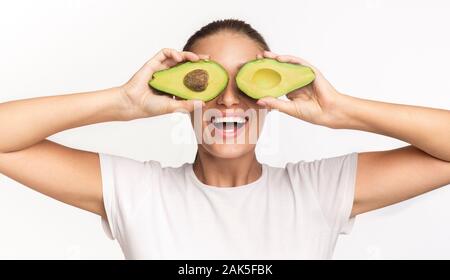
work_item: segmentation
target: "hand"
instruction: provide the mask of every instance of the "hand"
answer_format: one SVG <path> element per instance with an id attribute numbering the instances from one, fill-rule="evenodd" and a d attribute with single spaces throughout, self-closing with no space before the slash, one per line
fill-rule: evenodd
<path id="1" fill-rule="evenodd" d="M 203 107 L 205 102 L 198 100 L 184 100 L 174 99 L 167 95 L 162 95 L 157 93 L 148 85 L 148 81 L 151 79 L 154 72 L 166 69 L 186 60 L 191 61 L 197 61 L 200 59 L 208 59 L 208 55 L 200 55 L 190 52 L 180 52 L 173 49 L 165 48 L 160 51 L 152 58 L 144 64 L 138 72 L 134 74 L 132 78 L 125 84 L 120 87 L 127 110 L 127 115 L 126 119 L 131 119 L 155 116 L 179 111 L 190 112 L 194 110 L 194 102 L 198 102 Z"/>
<path id="2" fill-rule="evenodd" d="M 276 59 L 281 62 L 295 63 L 307 66 L 311 68 L 315 74 L 315 80 L 310 84 L 297 90 L 291 92 L 286 95 L 289 100 L 288 101 L 270 97 L 265 97 L 258 100 L 256 103 L 270 109 L 276 109 L 292 116 L 311 123 L 332 127 L 334 126 L 334 115 L 337 107 L 336 103 L 342 95 L 326 80 L 319 70 L 306 61 L 297 57 L 286 55 L 278 55 L 272 52 L 264 51 L 264 57 Z M 262 59 L 262 56 L 257 57 Z"/>

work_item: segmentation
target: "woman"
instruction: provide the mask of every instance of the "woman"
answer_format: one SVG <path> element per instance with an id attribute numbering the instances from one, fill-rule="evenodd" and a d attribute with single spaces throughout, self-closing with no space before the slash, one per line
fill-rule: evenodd
<path id="1" fill-rule="evenodd" d="M 337 91 L 314 66 L 297 57 L 272 53 L 261 35 L 246 23 L 235 19 L 212 22 L 191 36 L 182 52 L 165 48 L 150 59 L 125 85 L 93 92 L 38 98 L 0 103 L 0 172 L 46 195 L 101 216 L 106 227 L 119 242 L 127 259 L 187 258 L 244 259 L 305 258 L 324 259 L 331 258 L 338 235 L 349 231 L 356 215 L 402 201 L 450 183 L 450 111 L 365 100 L 349 96 Z M 175 168 L 163 167 L 156 161 L 141 162 L 113 155 L 77 150 L 46 140 L 52 134 L 75 127 L 110 121 L 126 121 L 171 113 L 180 110 L 189 112 L 199 143 L 195 161 Z M 275 109 L 310 123 L 337 129 L 355 129 L 386 135 L 410 143 L 407 147 L 387 151 L 356 153 L 308 162 L 288 163 L 285 168 L 275 168 L 258 162 L 250 132 L 254 129 L 259 133 L 266 111 Z M 205 103 L 171 98 L 154 92 L 147 83 L 154 72 L 173 66 L 183 61 L 196 61 L 200 59 L 211 59 L 221 64 L 231 78 L 224 91 L 214 99 Z M 239 91 L 234 81 L 237 70 L 247 61 L 264 56 L 280 61 L 307 65 L 315 71 L 316 79 L 312 84 L 288 94 L 288 100 L 269 98 L 254 100 Z M 238 135 L 244 138 L 244 143 L 205 141 L 205 135 L 220 135 L 219 139 L 236 140 Z M 204 113 L 211 109 L 219 113 L 214 118 Z M 256 114 L 244 114 L 252 109 Z M 237 122 L 245 124 L 237 129 Z"/>

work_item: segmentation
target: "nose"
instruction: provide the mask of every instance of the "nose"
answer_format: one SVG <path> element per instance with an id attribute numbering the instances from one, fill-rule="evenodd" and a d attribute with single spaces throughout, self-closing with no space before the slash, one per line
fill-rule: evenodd
<path id="1" fill-rule="evenodd" d="M 240 100 L 239 99 L 239 94 L 234 84 L 234 82 L 231 82 L 231 78 L 230 81 L 225 89 L 219 96 L 217 99 L 217 103 L 226 107 L 231 107 L 235 105 L 239 104 Z"/>

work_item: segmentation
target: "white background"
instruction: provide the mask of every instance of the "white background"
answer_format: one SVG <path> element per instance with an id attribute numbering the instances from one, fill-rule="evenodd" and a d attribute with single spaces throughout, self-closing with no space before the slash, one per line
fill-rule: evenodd
<path id="1" fill-rule="evenodd" d="M 364 98 L 450 109 L 449 49 L 450 5 L 444 2 L 426 1 L 228 1 L 58 1 L 2 1 L 0 7 L 0 102 L 17 99 L 94 90 L 122 84 L 149 58 L 162 47 L 181 48 L 188 37 L 201 26 L 215 19 L 232 17 L 246 20 L 264 35 L 274 52 L 304 57 L 319 68 L 337 89 L 347 94 Z M 52 200 L 0 175 L 0 259 L 46 258 L 122 259 L 122 254 L 117 243 L 109 240 L 104 235 L 97 216 Z M 395 258 L 450 258 L 450 188 L 446 187 L 397 205 L 359 216 L 351 235 L 341 237 L 334 258 L 390 259 Z M 173 139 L 180 131 L 189 136 L 191 132 L 187 118 L 172 115 L 123 123 L 107 123 L 70 130 L 50 137 L 55 141 L 72 147 L 121 155 L 141 160 L 154 159 L 172 167 L 193 159 L 196 149 L 195 144 L 179 143 Z M 309 160 L 357 151 L 378 150 L 400 147 L 406 143 L 382 136 L 357 131 L 335 130 L 314 126 L 283 115 L 273 114 L 266 125 L 276 122 L 280 125 L 279 138 L 266 148 L 258 147 L 259 160 L 280 167 L 288 161 Z M 261 138 L 267 140 L 267 133 Z"/>

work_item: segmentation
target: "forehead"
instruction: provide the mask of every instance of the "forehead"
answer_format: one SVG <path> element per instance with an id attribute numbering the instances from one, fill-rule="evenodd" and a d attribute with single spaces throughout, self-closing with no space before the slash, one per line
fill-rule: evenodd
<path id="1" fill-rule="evenodd" d="M 255 59 L 258 54 L 262 54 L 263 50 L 256 42 L 242 34 L 227 32 L 221 32 L 201 39 L 194 44 L 192 51 L 198 54 L 208 54 L 212 60 L 216 61 L 219 63 L 229 71 L 234 71 L 247 61 Z"/>

